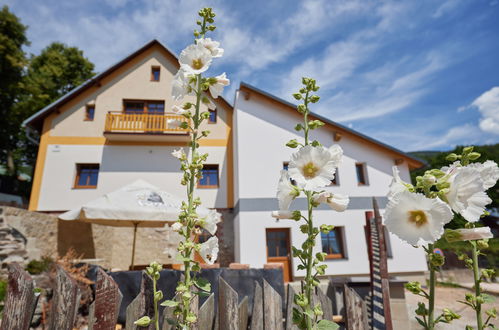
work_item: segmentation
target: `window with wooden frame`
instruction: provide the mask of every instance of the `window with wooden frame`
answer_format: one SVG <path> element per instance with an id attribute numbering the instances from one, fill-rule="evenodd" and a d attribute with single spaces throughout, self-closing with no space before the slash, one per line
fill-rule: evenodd
<path id="1" fill-rule="evenodd" d="M 165 108 L 164 101 L 142 100 L 123 100 L 123 111 L 127 114 L 164 114 Z"/>
<path id="2" fill-rule="evenodd" d="M 76 164 L 76 176 L 75 181 L 74 188 L 83 189 L 92 189 L 97 187 L 99 172 L 99 164 Z"/>
<path id="3" fill-rule="evenodd" d="M 369 183 L 368 184 L 367 168 L 366 163 L 356 163 L 355 165 L 358 184 L 359 185 L 368 185 Z"/>
<path id="4" fill-rule="evenodd" d="M 217 165 L 213 165 L 207 164 L 203 166 L 202 172 L 202 176 L 198 183 L 198 188 L 218 188 L 219 186 L 219 166 Z"/>
<path id="5" fill-rule="evenodd" d="M 335 227 L 333 230 L 326 234 L 321 232 L 322 252 L 326 253 L 326 259 L 341 259 L 346 258 L 344 242 L 343 231 L 343 227 Z"/>
<path id="6" fill-rule="evenodd" d="M 151 69 L 151 81 L 160 81 L 160 66 L 152 66 Z"/>
<path id="7" fill-rule="evenodd" d="M 215 109 L 213 110 L 209 110 L 209 114 L 208 123 L 211 124 L 215 124 L 217 121 L 217 110 Z"/>
<path id="8" fill-rule="evenodd" d="M 331 186 L 339 186 L 339 175 L 338 168 L 336 168 L 336 169 L 333 180 L 331 180 L 330 185 Z"/>
<path id="9" fill-rule="evenodd" d="M 85 116 L 85 121 L 92 121 L 94 120 L 95 110 L 95 105 L 86 105 Z"/>

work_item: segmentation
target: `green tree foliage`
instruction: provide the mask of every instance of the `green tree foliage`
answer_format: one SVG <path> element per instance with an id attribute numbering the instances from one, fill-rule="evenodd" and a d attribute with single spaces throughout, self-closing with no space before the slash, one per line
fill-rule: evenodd
<path id="1" fill-rule="evenodd" d="M 440 168 L 444 166 L 448 166 L 449 162 L 444 158 L 450 153 L 460 154 L 465 146 L 457 146 L 456 148 L 450 151 L 442 152 L 437 152 L 431 151 L 427 152 L 423 151 L 410 153 L 414 156 L 424 160 L 428 163 L 428 166 L 415 170 L 411 171 L 411 178 L 414 184 L 417 176 L 423 175 L 425 170 L 429 168 Z M 499 144 L 492 145 L 475 146 L 473 150 L 481 154 L 481 157 L 475 161 L 477 162 L 483 162 L 488 159 L 494 161 L 499 164 Z M 487 193 L 492 200 L 490 207 L 499 208 L 499 182 L 494 187 L 490 188 Z"/>
<path id="2" fill-rule="evenodd" d="M 13 151 L 15 148 L 19 127 L 11 121 L 15 119 L 14 108 L 22 92 L 22 83 L 24 68 L 27 62 L 25 54 L 22 47 L 29 44 L 28 40 L 25 34 L 27 27 L 22 24 L 17 16 L 11 13 L 8 7 L 4 6 L 0 12 L 0 115 L 2 119 L 0 122 L 0 159 L 3 165 L 5 163 L 10 175 L 15 175 L 15 164 L 13 158 Z"/>

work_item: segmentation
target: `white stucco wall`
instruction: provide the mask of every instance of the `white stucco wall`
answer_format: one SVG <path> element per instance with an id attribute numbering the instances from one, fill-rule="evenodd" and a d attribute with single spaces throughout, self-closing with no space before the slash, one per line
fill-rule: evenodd
<path id="1" fill-rule="evenodd" d="M 300 115 L 292 113 L 253 93 L 246 99 L 239 90 L 237 96 L 234 111 L 234 122 L 237 127 L 235 138 L 235 162 L 238 173 L 235 177 L 235 201 L 240 211 L 235 225 L 237 245 L 236 256 L 241 263 L 247 263 L 254 267 L 260 267 L 267 261 L 265 228 L 290 228 L 291 244 L 300 245 L 306 236 L 299 231 L 299 224 L 289 220 L 277 221 L 270 217 L 269 205 L 273 204 L 277 208 L 276 191 L 280 171 L 295 150 L 285 147 L 285 143 L 291 139 L 304 139 L 293 128 L 301 119 Z M 386 197 L 391 179 L 395 156 L 361 140 L 355 137 L 343 136 L 338 143 L 344 151 L 343 161 L 339 168 L 339 185 L 325 188 L 335 193 L 343 193 L 363 201 L 364 209 L 358 206 L 343 213 L 338 213 L 331 210 L 317 210 L 314 221 L 316 225 L 326 223 L 344 227 L 348 258 L 344 259 L 326 261 L 329 266 L 326 275 L 348 274 L 353 275 L 368 274 L 369 266 L 364 232 L 365 212 L 371 210 L 369 197 Z M 390 238 L 393 256 L 389 261 L 389 271 L 394 273 L 417 272 L 426 270 L 425 254 L 393 236 Z M 312 139 L 319 139 L 327 148 L 333 144 L 333 128 L 327 126 L 312 132 Z M 368 185 L 358 186 L 355 165 L 356 161 L 367 163 Z M 404 163 L 399 166 L 403 180 L 410 180 L 408 165 Z M 297 263 L 295 259 L 293 266 L 295 276 L 303 276 L 296 269 Z M 320 235 L 316 247 L 317 252 L 321 250 Z"/>
<path id="2" fill-rule="evenodd" d="M 156 146 L 133 146 L 49 145 L 48 147 L 41 188 L 39 207 L 39 211 L 61 211 L 70 209 L 80 206 L 84 203 L 117 189 L 138 179 L 142 179 L 179 197 L 185 197 L 185 187 L 180 184 L 181 174 L 179 161 L 170 154 L 179 147 Z M 220 187 L 211 189 L 198 189 L 197 193 L 206 207 L 211 207 L 223 208 L 227 207 L 227 168 L 225 147 L 201 147 L 199 152 L 209 152 L 209 157 L 206 164 L 219 164 L 219 179 Z M 100 165 L 97 189 L 74 189 L 77 163 L 96 163 Z"/>

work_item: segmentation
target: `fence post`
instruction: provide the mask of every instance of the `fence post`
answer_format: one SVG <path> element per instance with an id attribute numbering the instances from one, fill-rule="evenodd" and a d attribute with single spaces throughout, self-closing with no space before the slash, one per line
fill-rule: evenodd
<path id="1" fill-rule="evenodd" d="M 48 325 L 48 329 L 68 330 L 72 330 L 75 323 L 79 305 L 81 294 L 76 281 L 60 266 L 56 265 L 56 286 L 54 292 Z"/>
<path id="2" fill-rule="evenodd" d="M 237 292 L 221 277 L 219 277 L 219 302 L 218 306 L 219 316 L 219 330 L 239 330 L 238 296 Z"/>
<path id="3" fill-rule="evenodd" d="M 7 292 L 0 330 L 25 330 L 29 329 L 31 321 L 37 301 L 37 297 L 35 294 L 33 281 L 30 275 L 22 269 L 21 265 L 14 263 L 9 265 L 8 274 L 8 285 Z"/>
<path id="4" fill-rule="evenodd" d="M 210 295 L 200 308 L 199 307 L 198 320 L 199 330 L 212 330 L 213 328 L 214 317 L 215 311 L 215 295 L 216 294 L 212 293 Z"/>
<path id="5" fill-rule="evenodd" d="M 280 330 L 283 328 L 282 319 L 282 299 L 280 295 L 272 287 L 264 278 L 263 281 L 263 290 L 264 312 L 264 329 Z"/>
<path id="6" fill-rule="evenodd" d="M 346 328 L 349 330 L 362 330 L 369 329 L 367 313 L 367 308 L 366 304 L 362 298 L 351 288 L 344 284 L 345 313 L 346 315 Z"/>
<path id="7" fill-rule="evenodd" d="M 295 308 L 299 309 L 299 307 L 298 306 L 294 304 L 294 299 L 295 291 L 291 284 L 288 283 L 287 297 L 286 312 L 286 330 L 298 330 L 299 328 L 294 324 L 293 323 L 293 308 Z"/>
<path id="8" fill-rule="evenodd" d="M 134 323 L 135 321 L 144 316 L 148 316 L 152 319 L 154 316 L 154 307 L 153 286 L 152 279 L 144 272 L 142 272 L 142 276 L 140 292 L 136 297 L 129 305 L 126 309 L 126 330 L 133 330 L 140 329 L 138 330 L 154 329 L 154 324 L 152 324 L 146 328 L 142 327 L 138 328 Z"/>
<path id="9" fill-rule="evenodd" d="M 263 329 L 263 293 L 262 288 L 256 280 L 255 282 L 255 286 L 253 303 L 252 314 L 251 322 L 250 327 L 251 330 L 258 330 Z"/>
<path id="10" fill-rule="evenodd" d="M 95 299 L 90 308 L 88 329 L 91 330 L 95 329 L 98 330 L 113 330 L 115 329 L 122 298 L 122 295 L 115 281 L 99 267 L 97 273 L 97 280 L 95 284 Z"/>

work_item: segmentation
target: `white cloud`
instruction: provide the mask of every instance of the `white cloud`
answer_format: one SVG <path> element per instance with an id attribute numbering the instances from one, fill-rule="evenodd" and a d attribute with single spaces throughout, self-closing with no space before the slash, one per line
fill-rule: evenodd
<path id="1" fill-rule="evenodd" d="M 485 92 L 472 102 L 471 106 L 475 107 L 478 109 L 482 116 L 480 119 L 480 129 L 486 132 L 499 135 L 499 87 L 497 86 Z"/>

